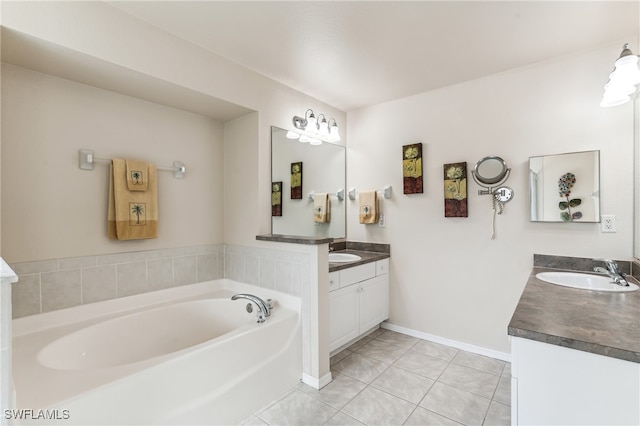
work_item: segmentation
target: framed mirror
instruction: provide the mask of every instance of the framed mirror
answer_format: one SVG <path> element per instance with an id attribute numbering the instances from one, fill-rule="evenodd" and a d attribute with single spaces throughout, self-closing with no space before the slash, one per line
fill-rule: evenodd
<path id="1" fill-rule="evenodd" d="M 281 205 L 278 210 L 279 216 L 272 215 L 272 233 L 296 236 L 346 238 L 346 200 L 337 198 L 336 194 L 341 188 L 344 192 L 346 184 L 346 155 L 344 146 L 325 142 L 319 145 L 314 145 L 286 138 L 287 130 L 272 126 L 271 157 L 271 172 L 272 182 L 281 182 L 279 198 Z M 329 222 L 316 224 L 314 220 L 314 202 L 308 193 L 328 193 L 331 213 Z M 292 182 L 295 188 L 292 192 Z"/>
<path id="2" fill-rule="evenodd" d="M 529 157 L 529 175 L 530 221 L 545 222 L 600 222 L 600 170 L 599 151 L 590 151 L 533 157 Z"/>

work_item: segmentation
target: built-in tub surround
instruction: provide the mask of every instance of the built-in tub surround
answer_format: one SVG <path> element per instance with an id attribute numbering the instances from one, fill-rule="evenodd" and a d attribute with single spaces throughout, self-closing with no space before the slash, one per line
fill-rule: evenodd
<path id="1" fill-rule="evenodd" d="M 300 297 L 302 287 L 307 282 L 309 259 L 307 255 L 276 249 L 217 244 L 205 246 L 134 252 L 40 261 L 12 264 L 20 278 L 20 284 L 13 287 L 13 317 L 15 318 L 152 291 L 221 278 L 227 278 L 294 295 Z"/>
<path id="2" fill-rule="evenodd" d="M 17 318 L 96 302 L 220 278 L 224 278 L 224 244 L 159 250 L 153 250 L 17 263 L 11 265 L 20 277 L 20 284 L 13 287 L 13 317 Z"/>
<path id="3" fill-rule="evenodd" d="M 65 409 L 69 418 L 60 424 L 237 424 L 296 385 L 301 377 L 300 299 L 286 294 L 230 280 L 222 279 L 96 303 L 14 320 L 14 375 L 17 409 Z M 255 313 L 245 311 L 246 301 L 231 301 L 230 296 L 238 293 L 250 293 L 264 299 L 272 298 L 276 304 L 267 322 L 257 323 Z"/>

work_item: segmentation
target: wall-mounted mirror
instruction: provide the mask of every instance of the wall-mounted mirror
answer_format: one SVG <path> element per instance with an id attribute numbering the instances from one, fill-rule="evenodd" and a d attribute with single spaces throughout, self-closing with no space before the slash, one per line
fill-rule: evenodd
<path id="1" fill-rule="evenodd" d="M 600 222 L 600 172 L 599 151 L 589 151 L 545 156 L 529 157 L 530 221 L 553 222 Z"/>
<path id="2" fill-rule="evenodd" d="M 277 234 L 314 237 L 346 238 L 346 201 L 337 197 L 335 192 L 346 189 L 346 155 L 344 146 L 327 143 L 315 145 L 286 138 L 287 130 L 272 126 L 272 151 L 271 170 L 272 182 L 282 182 L 280 216 L 272 216 L 272 233 Z M 314 201 L 308 197 L 309 192 L 328 193 L 332 217 L 328 223 L 314 223 Z M 300 167 L 295 167 L 296 171 L 300 170 L 293 179 L 296 185 L 301 181 L 302 189 L 294 191 L 296 199 L 292 197 L 292 164 L 302 163 Z"/>

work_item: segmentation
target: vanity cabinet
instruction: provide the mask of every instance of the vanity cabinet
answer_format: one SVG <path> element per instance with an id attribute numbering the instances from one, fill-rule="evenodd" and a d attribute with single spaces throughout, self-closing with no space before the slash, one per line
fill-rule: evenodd
<path id="1" fill-rule="evenodd" d="M 640 425 L 640 364 L 619 359 L 522 338 L 511 337 L 512 355 L 512 381 L 511 385 L 512 403 L 512 425 Z"/>
<path id="2" fill-rule="evenodd" d="M 330 339 L 329 350 L 332 351 L 347 343 L 376 326 L 388 318 L 388 293 L 389 281 L 388 277 L 389 259 L 385 259 L 333 272 L 329 274 L 329 329 Z"/>

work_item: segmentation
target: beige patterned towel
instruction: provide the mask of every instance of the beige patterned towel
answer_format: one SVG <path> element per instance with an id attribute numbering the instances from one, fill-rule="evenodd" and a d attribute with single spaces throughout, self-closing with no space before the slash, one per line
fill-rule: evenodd
<path id="1" fill-rule="evenodd" d="M 314 223 L 326 223 L 330 222 L 331 216 L 331 206 L 329 197 L 329 193 L 315 193 L 314 196 Z"/>
<path id="2" fill-rule="evenodd" d="M 157 238 L 158 214 L 157 186 L 156 167 L 152 164 L 148 164 L 148 191 L 129 191 L 127 184 L 127 171 L 125 159 L 113 159 L 110 169 L 108 216 L 108 235 L 109 239 L 128 240 Z"/>
<path id="3" fill-rule="evenodd" d="M 376 191 L 368 191 L 359 193 L 359 223 L 364 224 L 373 224 L 377 223 L 378 217 L 378 200 Z"/>

